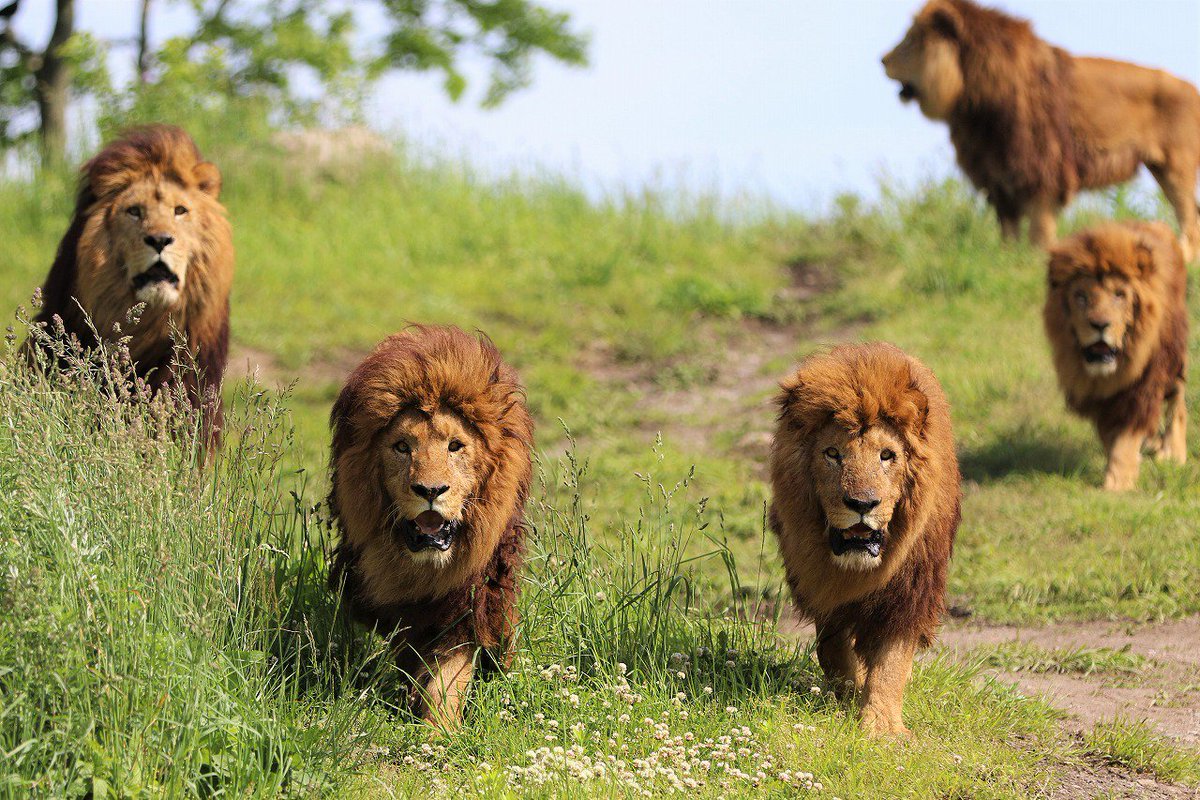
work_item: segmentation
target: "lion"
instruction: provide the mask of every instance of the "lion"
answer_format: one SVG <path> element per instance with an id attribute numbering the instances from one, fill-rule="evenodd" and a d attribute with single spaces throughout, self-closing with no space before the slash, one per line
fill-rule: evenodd
<path id="1" fill-rule="evenodd" d="M 127 335 L 135 373 L 157 391 L 173 383 L 178 374 L 193 405 L 203 413 L 207 440 L 217 440 L 223 416 L 220 388 L 226 364 L 229 334 L 229 297 L 235 265 L 231 229 L 219 199 L 222 178 L 216 165 L 203 160 L 191 136 L 176 126 L 152 125 L 128 131 L 82 166 L 73 215 L 41 291 L 42 307 L 34 321 L 53 335 L 60 319 L 63 332 L 86 348 Z M 186 359 L 176 352 L 176 331 L 186 339 Z M 140 317 L 130 324 L 132 308 L 141 305 Z"/>
<path id="2" fill-rule="evenodd" d="M 1192 84 L 1163 71 L 1103 58 L 1076 57 L 1039 39 L 1028 22 L 965 0 L 930 0 L 917 14 L 902 41 L 882 59 L 887 76 L 899 83 L 901 100 L 916 101 L 925 117 L 948 123 L 959 166 L 996 211 L 1004 238 L 1017 238 L 1022 218 L 1028 218 L 1031 242 L 1049 248 L 1056 238 L 1056 217 L 1079 190 L 1103 187 L 1132 179 L 1140 165 L 1146 165 L 1175 210 L 1185 257 L 1189 262 L 1200 245 L 1200 220 L 1196 198 L 1197 173 L 1200 168 L 1200 93 Z"/>
<path id="3" fill-rule="evenodd" d="M 413 326 L 384 340 L 350 375 L 332 410 L 331 489 L 329 503 L 341 537 L 333 555 L 329 586 L 340 592 L 352 617 L 390 637 L 398 666 L 411 680 L 410 706 L 416 715 L 438 728 L 451 729 L 460 725 L 463 699 L 474 672 L 476 650 L 484 652 L 484 666 L 505 668 L 510 664 L 525 530 L 524 512 L 532 471 L 533 424 L 518 377 L 486 336 L 474 337 L 454 327 Z"/>
<path id="4" fill-rule="evenodd" d="M 815 623 L 818 662 L 838 693 L 859 696 L 861 723 L 870 735 L 909 735 L 902 719 L 902 700 L 916 651 L 932 644 L 944 612 L 947 570 L 960 517 L 960 477 L 951 426 L 949 405 L 935 376 L 925 365 L 890 344 L 843 345 L 809 357 L 781 386 L 778 423 L 770 453 L 771 502 L 768 521 L 778 540 L 790 590 L 800 614 Z"/>
<path id="5" fill-rule="evenodd" d="M 1093 422 L 1108 457 L 1103 488 L 1120 491 L 1136 486 L 1143 444 L 1162 459 L 1185 464 L 1187 411 L 1185 401 L 1188 318 L 1186 302 L 1187 275 L 1181 247 L 1164 223 L 1109 223 L 1083 231 L 1063 241 L 1051 251 L 1048 268 L 1048 288 L 1043 317 L 1058 380 L 1070 409 Z M 1165 406 L 1166 418 L 1164 433 L 1158 436 Z"/>

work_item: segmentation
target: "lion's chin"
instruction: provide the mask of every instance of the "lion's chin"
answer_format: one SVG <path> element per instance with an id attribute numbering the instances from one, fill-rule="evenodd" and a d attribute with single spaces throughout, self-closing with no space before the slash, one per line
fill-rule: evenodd
<path id="1" fill-rule="evenodd" d="M 862 521 L 848 528 L 841 529 L 830 526 L 828 530 L 828 541 L 834 562 L 845 568 L 857 570 L 869 570 L 879 565 L 882 561 L 882 552 L 884 545 L 885 535 L 882 529 L 873 529 Z"/>
<path id="2" fill-rule="evenodd" d="M 1085 369 L 1092 376 L 1105 376 L 1113 374 L 1116 370 L 1120 351 L 1102 340 L 1081 348 Z"/>
<path id="3" fill-rule="evenodd" d="M 135 299 L 153 308 L 171 306 L 177 302 L 182 292 L 182 281 L 179 276 L 173 269 L 160 259 L 143 271 L 132 277 L 131 281 Z"/>

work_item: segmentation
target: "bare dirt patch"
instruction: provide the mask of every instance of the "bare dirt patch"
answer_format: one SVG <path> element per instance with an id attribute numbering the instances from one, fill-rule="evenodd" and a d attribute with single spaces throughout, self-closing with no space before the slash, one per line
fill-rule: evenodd
<path id="1" fill-rule="evenodd" d="M 1098 758 L 1090 758 L 1079 763 L 1058 765 L 1054 769 L 1057 784 L 1049 796 L 1055 800 L 1094 800 L 1098 798 L 1110 798 L 1114 800 L 1196 798 L 1198 793 L 1187 788 L 1162 782 L 1151 777 L 1130 772 L 1119 766 L 1109 764 Z"/>
<path id="2" fill-rule="evenodd" d="M 298 369 L 290 369 L 283 366 L 275 355 L 269 352 L 234 342 L 230 348 L 226 377 L 236 381 L 248 376 L 267 386 L 285 385 L 299 379 L 311 384 L 341 383 L 366 354 L 348 349 L 341 349 L 330 355 L 315 358 Z"/>
<path id="3" fill-rule="evenodd" d="M 771 402 L 782 376 L 798 359 L 804 344 L 842 342 L 853 338 L 858 326 L 851 324 L 816 335 L 814 322 L 803 304 L 820 294 L 837 289 L 838 283 L 833 267 L 819 262 L 800 260 L 783 265 L 789 282 L 778 292 L 777 303 L 788 311 L 788 321 L 747 317 L 731 328 L 700 319 L 696 327 L 697 346 L 692 356 L 669 363 L 621 363 L 604 343 L 596 343 L 580 354 L 578 368 L 597 380 L 636 394 L 637 409 L 646 414 L 645 433 L 661 432 L 666 440 L 683 449 L 705 448 L 716 437 L 731 437 L 735 453 L 764 469 L 776 415 Z"/>
<path id="4" fill-rule="evenodd" d="M 1018 642 L 1052 650 L 1088 648 L 1126 649 L 1154 662 L 1135 675 L 1093 674 L 1058 674 L 990 669 L 988 673 L 1019 688 L 1023 693 L 1042 696 L 1068 714 L 1063 724 L 1072 732 L 1082 732 L 1115 718 L 1146 722 L 1165 735 L 1188 747 L 1200 744 L 1200 617 L 1157 623 L 1105 622 L 1076 622 L 1029 628 L 948 624 L 940 635 L 940 646 L 952 652 L 960 660 L 972 659 L 978 648 Z"/>

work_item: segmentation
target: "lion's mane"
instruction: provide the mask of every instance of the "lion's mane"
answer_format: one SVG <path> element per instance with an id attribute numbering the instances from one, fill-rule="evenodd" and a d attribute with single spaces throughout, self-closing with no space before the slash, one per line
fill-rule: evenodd
<path id="1" fill-rule="evenodd" d="M 779 540 L 790 588 L 801 613 L 821 625 L 849 626 L 863 643 L 908 631 L 924 647 L 932 641 L 944 610 L 947 569 L 960 516 L 960 476 L 953 442 L 948 401 L 930 369 L 892 345 L 876 343 L 864 345 L 845 345 L 809 357 L 783 385 L 777 401 L 780 411 L 771 457 L 772 502 L 769 521 Z M 813 436 L 830 420 L 851 431 L 885 422 L 901 434 L 909 454 L 902 495 L 888 528 L 882 565 L 868 572 L 843 570 L 830 559 L 825 516 L 808 468 Z"/>
<path id="2" fill-rule="evenodd" d="M 516 619 L 515 603 L 523 551 L 524 511 L 532 470 L 533 425 L 517 375 L 486 336 L 474 337 L 454 327 L 414 326 L 387 338 L 351 373 L 332 410 L 332 484 L 330 506 L 342 537 L 333 555 L 330 586 L 341 591 L 353 617 L 386 633 L 397 631 L 411 647 L 399 663 L 411 675 L 419 669 L 415 654 L 436 646 L 434 641 L 472 641 L 490 652 L 504 647 Z M 374 445 L 376 437 L 403 410 L 415 407 L 431 412 L 441 407 L 455 410 L 477 430 L 484 443 L 477 494 L 465 505 L 461 538 L 450 563 L 436 570 L 424 568 L 411 586 L 397 587 L 395 546 L 387 526 L 388 502 Z"/>
<path id="3" fill-rule="evenodd" d="M 218 433 L 222 415 L 220 389 L 227 359 L 229 332 L 229 297 L 234 269 L 234 252 L 231 229 L 218 198 L 222 178 L 214 165 L 203 160 L 192 138 L 180 128 L 167 125 L 152 125 L 130 130 L 82 166 L 72 217 L 42 290 L 42 307 L 34 321 L 53 331 L 55 317 L 61 319 L 66 334 L 88 349 L 98 344 L 96 334 L 108 339 L 117 323 L 131 337 L 130 350 L 137 374 L 157 390 L 174 380 L 176 364 L 173 330 L 184 334 L 192 364 L 185 364 L 181 378 L 194 405 L 205 410 L 207 427 Z M 103 225 L 116 196 L 132 183 L 146 177 L 174 182 L 191 192 L 191 213 L 200 221 L 201 247 L 193 254 L 182 299 L 169 313 L 145 315 L 138 325 L 126 325 L 127 314 L 137 302 L 131 288 L 118 271 L 104 245 Z"/>
<path id="4" fill-rule="evenodd" d="M 1143 431 L 1154 431 L 1158 427 L 1164 396 L 1172 384 L 1183 375 L 1186 364 L 1188 325 L 1186 298 L 1187 275 L 1180 246 L 1169 227 L 1162 223 L 1107 223 L 1083 231 L 1059 243 L 1049 254 L 1048 289 L 1043 315 L 1057 377 L 1070 409 L 1094 421 L 1101 432 L 1128 427 Z M 1086 372 L 1070 319 L 1068 290 L 1072 280 L 1081 276 L 1103 277 L 1116 274 L 1130 282 L 1135 298 L 1135 311 L 1115 374 L 1096 378 Z"/>
<path id="5" fill-rule="evenodd" d="M 1028 22 L 965 0 L 939 0 L 954 9 L 963 23 L 957 27 L 964 90 L 948 121 L 959 165 L 975 185 L 984 191 L 1001 216 L 1017 216 L 1034 199 L 1042 198 L 1064 206 L 1079 188 L 1078 154 L 1071 126 L 1069 97 L 1072 63 L 1070 55 L 1038 38 Z"/>

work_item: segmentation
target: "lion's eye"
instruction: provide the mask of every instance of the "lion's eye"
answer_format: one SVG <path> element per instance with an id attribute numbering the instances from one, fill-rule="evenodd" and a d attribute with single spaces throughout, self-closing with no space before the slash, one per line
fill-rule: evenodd
<path id="1" fill-rule="evenodd" d="M 1115 297 L 1121 300 L 1125 300 L 1127 296 L 1127 292 L 1123 289 L 1119 289 L 1114 292 Z"/>
<path id="2" fill-rule="evenodd" d="M 896 455 L 892 450 L 888 449 L 881 450 L 880 457 L 881 461 L 889 462 L 895 459 Z"/>
<path id="3" fill-rule="evenodd" d="M 1081 306 L 1085 306 L 1087 303 L 1087 294 L 1081 291 L 1077 291 L 1074 295 L 1075 302 Z"/>
<path id="4" fill-rule="evenodd" d="M 457 440 L 451 440 L 448 445 L 449 452 L 456 452 L 462 449 L 465 445 L 461 441 Z"/>
<path id="5" fill-rule="evenodd" d="M 411 454 L 411 448 L 407 442 L 402 440 L 397 442 L 393 445 L 393 449 L 397 452 L 403 454 Z"/>
<path id="6" fill-rule="evenodd" d="M 837 460 L 841 457 L 839 452 L 836 448 L 831 447 L 824 449 L 824 456 L 832 460 Z"/>
<path id="7" fill-rule="evenodd" d="M 134 205 L 136 206 L 131 206 L 126 209 L 126 213 L 132 218 L 140 220 L 143 216 L 143 211 L 141 207 Z"/>
<path id="8" fill-rule="evenodd" d="M 188 213 L 188 209 L 181 205 L 175 206 L 174 212 L 176 216 L 182 216 Z"/>

